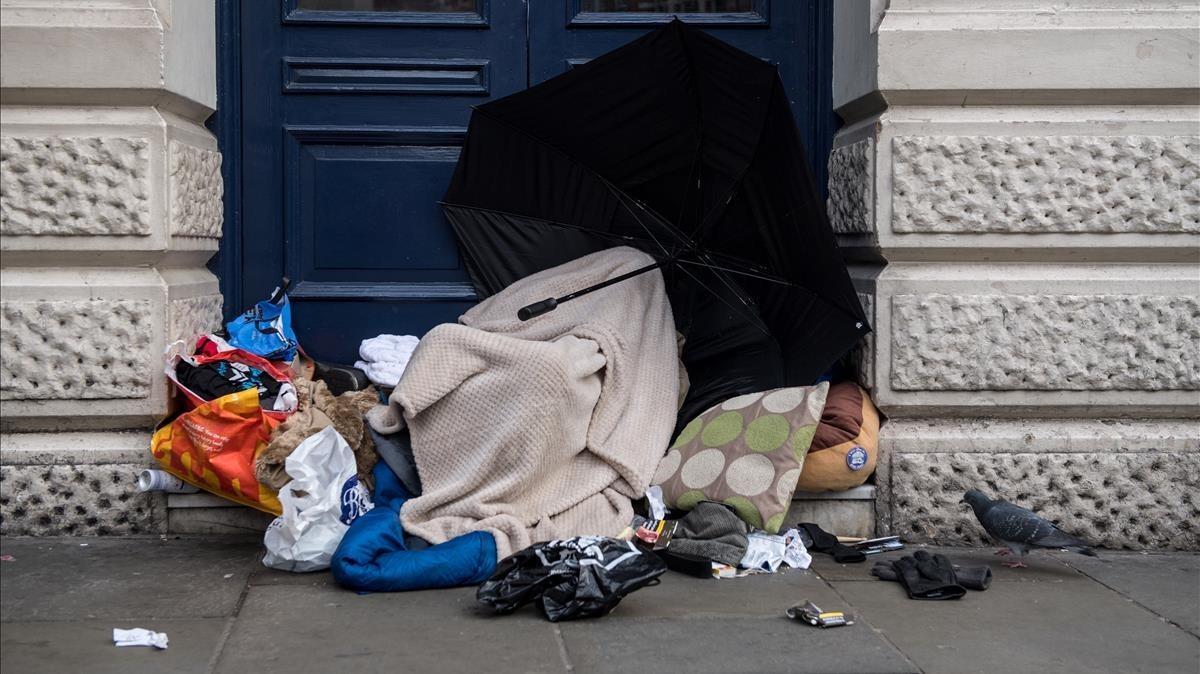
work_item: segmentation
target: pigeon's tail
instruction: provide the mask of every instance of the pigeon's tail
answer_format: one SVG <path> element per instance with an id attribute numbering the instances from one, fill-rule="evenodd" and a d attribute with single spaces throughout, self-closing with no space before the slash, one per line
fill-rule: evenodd
<path id="1" fill-rule="evenodd" d="M 1070 546 L 1065 548 L 1066 550 L 1090 557 L 1098 557 L 1097 553 L 1089 547 L 1083 546 Z"/>

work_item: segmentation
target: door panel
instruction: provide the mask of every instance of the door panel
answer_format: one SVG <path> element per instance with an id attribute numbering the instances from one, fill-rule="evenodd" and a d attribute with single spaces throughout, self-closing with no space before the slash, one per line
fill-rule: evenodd
<path id="1" fill-rule="evenodd" d="M 456 162 L 472 106 L 526 87 L 526 12 L 520 0 L 257 0 L 242 3 L 243 123 L 243 297 L 237 299 L 243 307 L 268 294 L 284 275 L 292 280 L 293 315 L 299 339 L 313 357 L 353 363 L 360 339 L 382 333 L 421 334 L 437 322 L 452 321 L 476 300 L 449 227 L 438 204 Z"/>

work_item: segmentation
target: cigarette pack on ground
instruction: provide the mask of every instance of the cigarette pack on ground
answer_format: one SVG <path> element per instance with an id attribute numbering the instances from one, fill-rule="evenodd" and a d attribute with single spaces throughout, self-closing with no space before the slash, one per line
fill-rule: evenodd
<path id="1" fill-rule="evenodd" d="M 790 619 L 799 620 L 823 628 L 853 625 L 853 617 L 841 611 L 824 611 L 810 601 L 789 608 L 784 612 Z"/>

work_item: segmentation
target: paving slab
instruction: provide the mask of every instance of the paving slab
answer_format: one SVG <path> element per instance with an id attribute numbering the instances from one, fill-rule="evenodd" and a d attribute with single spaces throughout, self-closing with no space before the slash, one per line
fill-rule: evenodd
<path id="1" fill-rule="evenodd" d="M 253 586 L 264 585 L 264 586 L 279 585 L 317 586 L 336 585 L 336 582 L 329 571 L 322 571 L 302 573 L 295 573 L 277 570 L 262 566 L 260 562 L 249 576 L 249 584 Z"/>
<path id="2" fill-rule="evenodd" d="M 568 659 L 577 672 L 633 671 L 742 672 L 915 672 L 914 666 L 863 621 L 851 627 L 822 630 L 789 620 L 783 615 L 786 608 L 808 599 L 827 609 L 844 608 L 844 600 L 813 572 L 793 570 L 770 575 L 756 575 L 731 579 L 704 579 L 671 572 L 661 577 L 661 584 L 629 595 L 608 617 L 559 623 Z"/>
<path id="3" fill-rule="evenodd" d="M 291 674 L 355 671 L 421 672 L 433 671 L 562 672 L 565 668 L 553 626 L 530 610 L 507 616 L 493 616 L 476 602 L 474 587 L 421 592 L 368 594 L 361 595 L 332 586 L 292 585 L 250 586 L 234 629 L 215 670 L 232 674 L 277 670 Z"/>
<path id="4" fill-rule="evenodd" d="M 633 618 L 615 613 L 604 618 L 559 624 L 567 655 L 576 672 L 685 672 L 689 674 L 724 673 L 829 672 L 888 673 L 920 671 L 866 624 L 826 629 L 819 629 L 779 616 L 731 619 L 713 618 L 678 619 L 666 618 Z"/>
<path id="5" fill-rule="evenodd" d="M 0 538 L 0 553 L 13 556 L 13 561 L 3 563 L 0 585 L 0 621 L 17 621 L 95 619 L 121 620 L 224 617 L 232 614 L 255 561 L 255 551 L 260 544 L 245 539 L 75 538 Z"/>
<path id="6" fill-rule="evenodd" d="M 809 600 L 824 608 L 834 608 L 843 600 L 822 580 L 814 573 L 802 570 L 791 570 L 769 575 L 753 575 L 741 578 L 722 579 L 700 578 L 670 571 L 662 576 L 660 585 L 641 589 L 625 598 L 609 618 L 694 618 L 699 617 L 758 618 L 782 616 L 787 607 Z"/>
<path id="7" fill-rule="evenodd" d="M 1079 572 L 1069 567 L 1059 559 L 1047 552 L 1035 552 L 1026 557 L 1027 568 L 1011 569 L 1000 564 L 1008 558 L 994 555 L 995 548 L 963 548 L 914 545 L 900 551 L 895 551 L 868 556 L 863 563 L 839 564 L 829 555 L 813 553 L 813 563 L 810 568 L 827 581 L 844 581 L 853 580 L 874 581 L 878 580 L 869 571 L 876 562 L 893 560 L 923 549 L 933 554 L 945 554 L 953 564 L 960 566 L 974 566 L 989 565 L 993 573 L 993 582 L 1022 581 L 1045 581 L 1054 582 L 1087 580 Z"/>
<path id="8" fill-rule="evenodd" d="M 881 632 L 925 672 L 959 674 L 981 672 L 1196 672 L 1200 657 L 1200 640 L 1092 581 L 1054 583 L 998 582 L 985 592 L 970 592 L 960 601 L 917 601 L 908 599 L 898 583 L 842 581 L 832 585 Z"/>
<path id="9" fill-rule="evenodd" d="M 227 622 L 224 617 L 201 620 L 153 620 L 131 621 L 91 620 L 72 622 L 45 621 L 39 622 L 7 622 L 0 624 L 0 669 L 7 673 L 41 673 L 86 672 L 90 674 L 129 674 L 136 672 L 202 673 L 207 671 Z M 165 651 L 149 647 L 117 647 L 113 645 L 112 632 L 113 627 L 125 628 L 141 627 L 167 633 L 170 646 Z"/>
<path id="10" fill-rule="evenodd" d="M 1110 588 L 1200 637 L 1200 555 L 1183 553 L 1161 554 L 1130 552 L 1102 552 L 1098 559 L 1069 553 L 1054 553 L 1057 558 Z"/>

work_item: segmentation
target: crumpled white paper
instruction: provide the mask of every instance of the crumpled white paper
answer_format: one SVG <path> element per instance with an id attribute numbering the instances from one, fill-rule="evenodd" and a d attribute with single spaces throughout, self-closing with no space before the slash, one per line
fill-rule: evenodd
<path id="1" fill-rule="evenodd" d="M 786 531 L 783 535 L 785 542 L 784 562 L 793 568 L 806 569 L 811 565 L 812 558 L 805 545 L 798 530 L 793 528 Z"/>
<path id="2" fill-rule="evenodd" d="M 168 649 L 168 637 L 166 633 L 156 632 L 142 628 L 125 629 L 113 628 L 113 638 L 115 646 L 119 647 L 134 646 L 150 646 L 160 649 Z"/>
<path id="3" fill-rule="evenodd" d="M 748 547 L 738 566 L 748 569 L 760 569 L 767 572 L 774 573 L 783 562 L 786 545 L 783 537 L 769 534 L 761 531 L 752 531 L 747 535 Z"/>
<path id="4" fill-rule="evenodd" d="M 267 552 L 262 562 L 266 566 L 286 571 L 303 572 L 328 569 L 333 554 L 354 519 L 373 508 L 369 493 L 358 481 L 354 454 L 344 439 L 330 426 L 304 440 L 286 459 L 285 470 L 293 479 L 278 492 L 283 514 L 274 520 L 265 532 L 264 541 Z"/>
<path id="5" fill-rule="evenodd" d="M 811 558 L 800 538 L 799 532 L 794 528 L 781 535 L 772 535 L 762 531 L 753 531 L 748 534 L 748 548 L 739 564 L 740 568 L 759 570 L 775 573 L 783 563 L 792 568 L 807 569 L 811 563 Z"/>
<path id="6" fill-rule="evenodd" d="M 663 493 L 661 486 L 655 485 L 647 488 L 645 494 L 650 512 L 651 519 L 658 520 L 663 520 L 666 516 L 666 510 Z"/>

